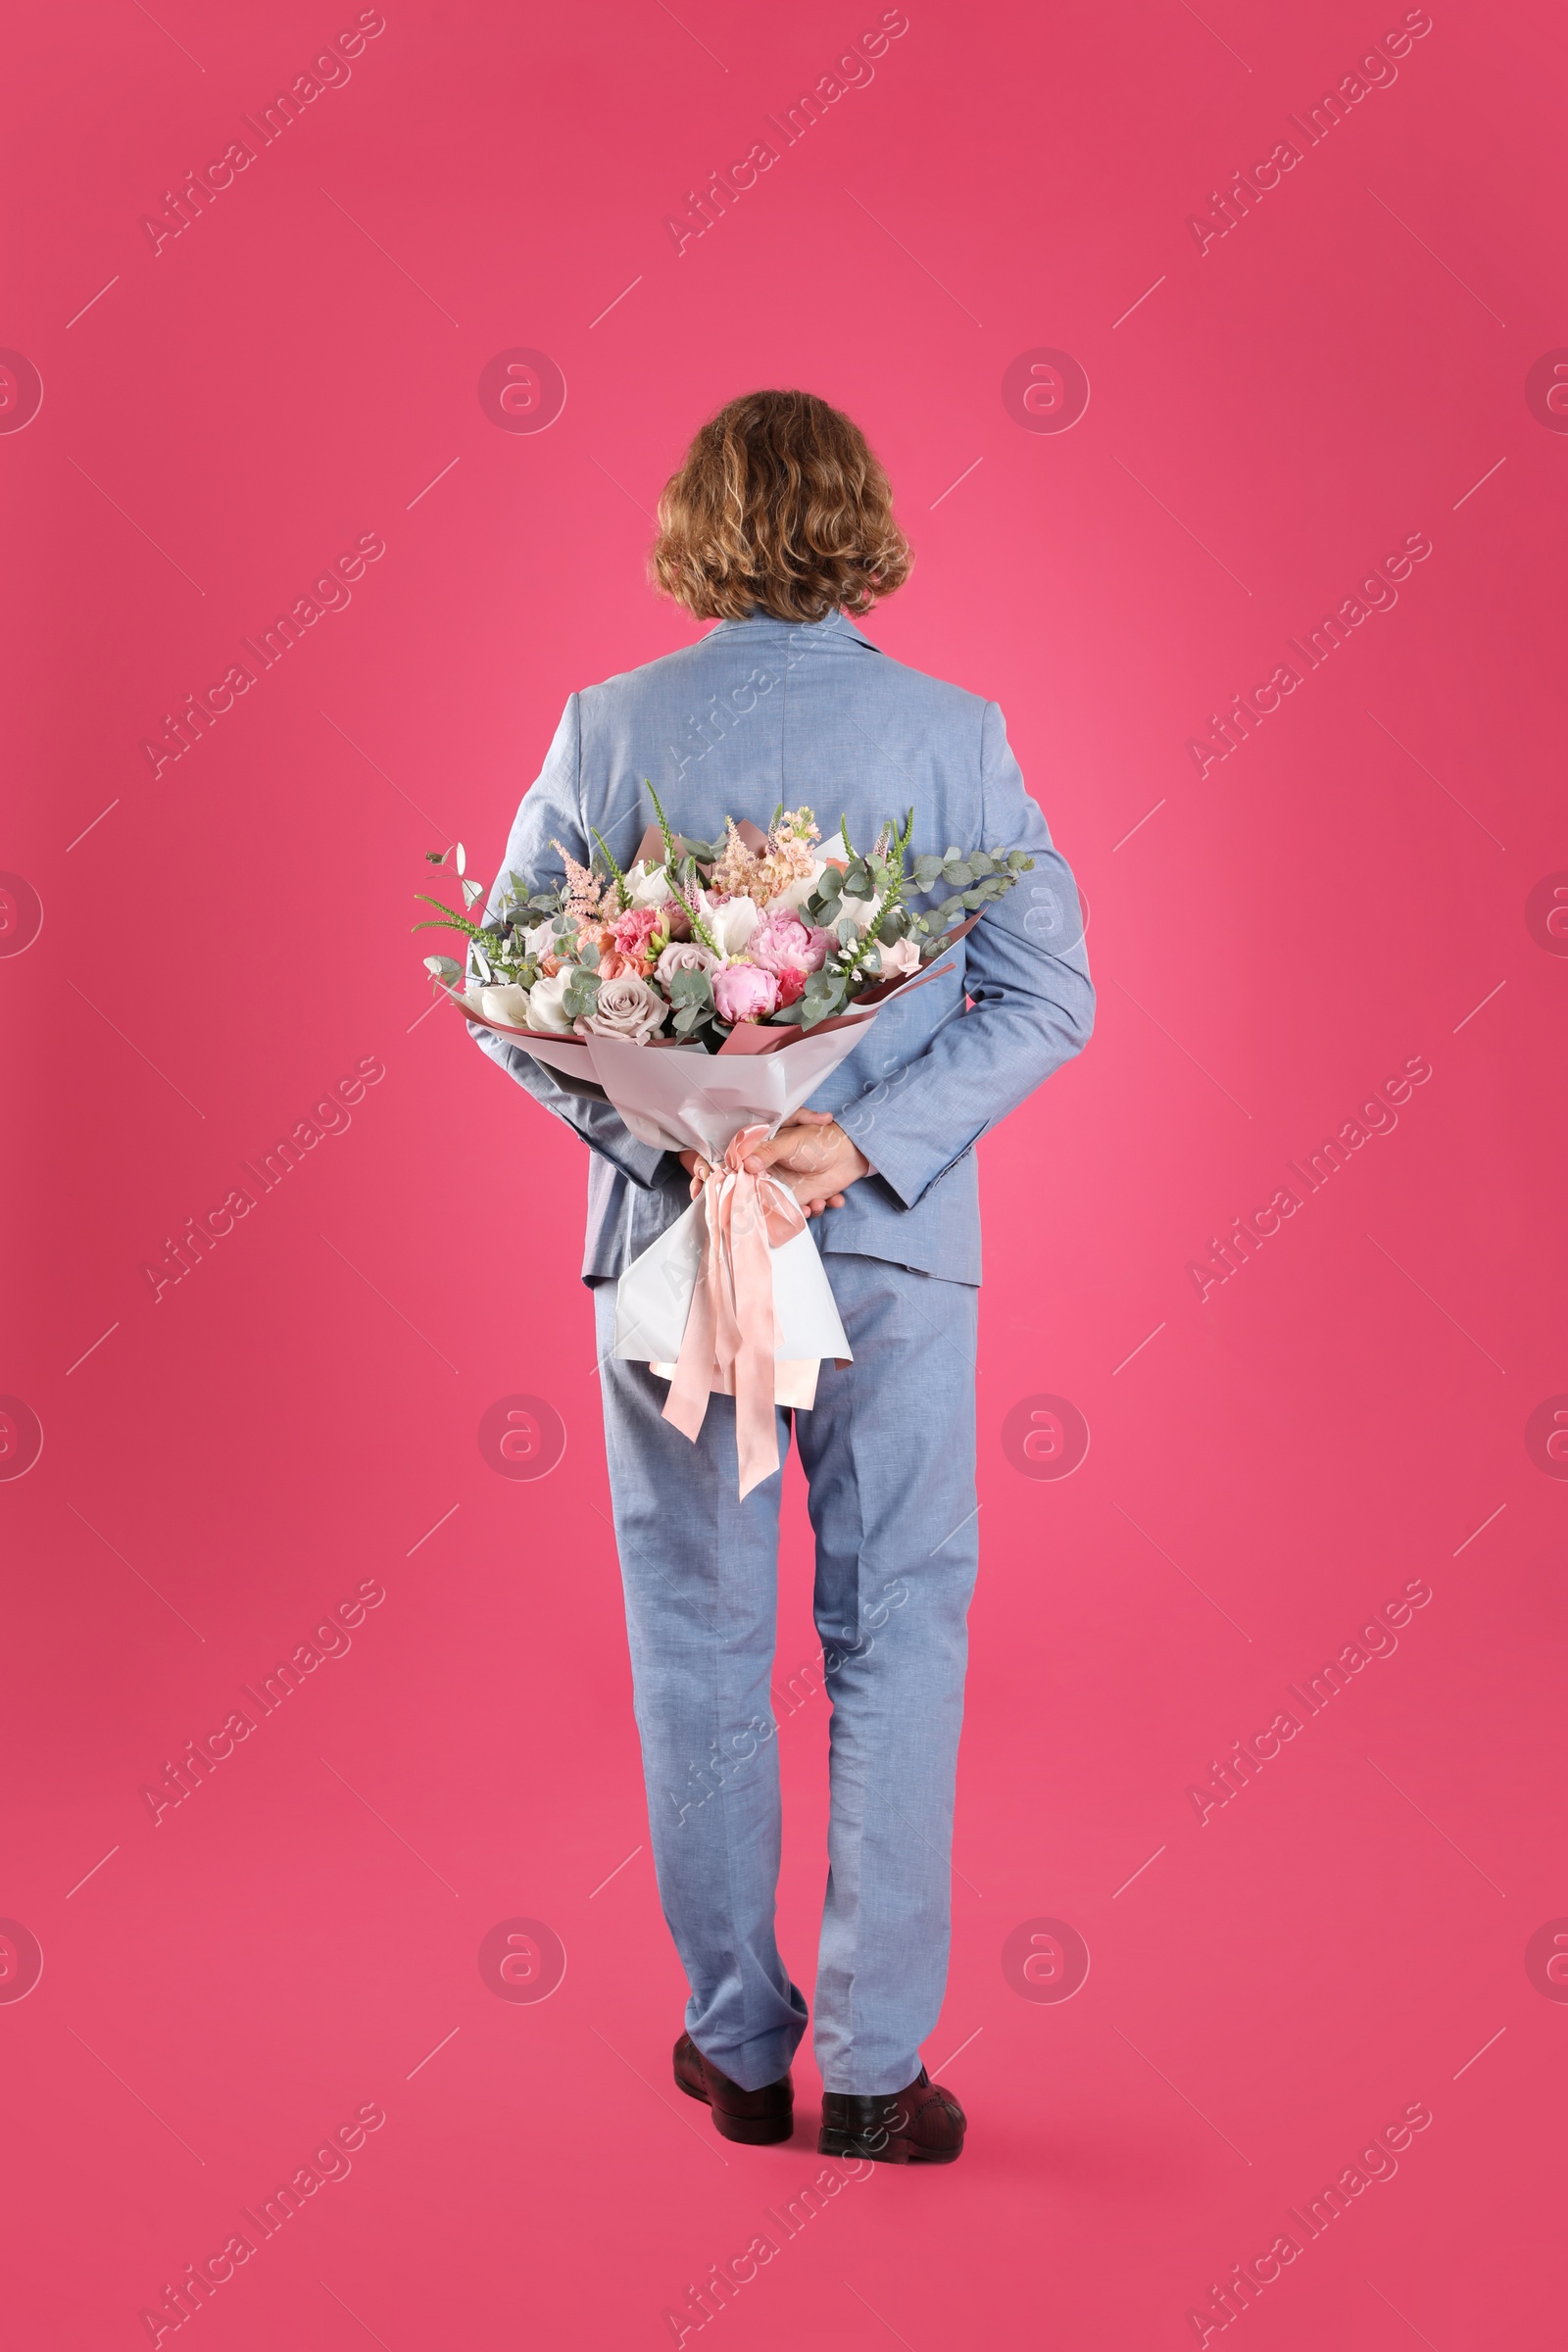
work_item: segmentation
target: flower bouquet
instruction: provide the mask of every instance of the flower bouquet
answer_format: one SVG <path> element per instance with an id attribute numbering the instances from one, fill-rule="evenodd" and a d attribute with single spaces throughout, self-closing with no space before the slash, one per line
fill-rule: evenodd
<path id="1" fill-rule="evenodd" d="M 695 1441 L 711 1392 L 735 1396 L 742 1496 L 778 1465 L 774 1403 L 809 1407 L 821 1360 L 848 1361 L 850 1351 L 821 1261 L 794 1194 L 774 1177 L 747 1174 L 744 1158 L 783 1124 L 856 1045 L 884 1003 L 934 976 L 939 959 L 1034 862 L 1018 850 L 909 856 L 913 810 L 858 853 L 846 825 L 824 846 L 810 809 L 776 809 L 768 829 L 729 818 L 717 843 L 676 836 L 650 785 L 656 820 L 624 872 L 596 833 L 593 862 L 584 866 L 557 844 L 565 878 L 546 886 L 510 872 L 486 920 L 471 919 L 484 887 L 466 875 L 464 848 L 427 855 L 435 866 L 455 865 L 465 903 L 461 911 L 421 893 L 438 917 L 415 928 L 452 927 L 467 937 L 467 972 L 451 956 L 427 956 L 430 973 L 471 1023 L 516 1043 L 571 1092 L 611 1102 L 635 1138 L 659 1150 L 698 1152 L 710 1167 L 702 1198 L 619 1278 L 614 1354 L 645 1362 L 672 1384 L 663 1416 Z"/>

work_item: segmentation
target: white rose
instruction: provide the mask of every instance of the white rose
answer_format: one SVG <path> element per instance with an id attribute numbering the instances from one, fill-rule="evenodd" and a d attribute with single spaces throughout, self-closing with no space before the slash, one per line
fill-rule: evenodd
<path id="1" fill-rule="evenodd" d="M 633 907 L 661 906 L 673 897 L 664 864 L 650 866 L 640 858 L 625 874 L 625 881 Z"/>
<path id="2" fill-rule="evenodd" d="M 533 1029 L 570 1034 L 573 1026 L 564 1010 L 564 998 L 568 981 L 576 966 L 568 964 L 554 976 L 542 977 L 528 993 L 530 1017 L 529 1024 Z"/>
<path id="3" fill-rule="evenodd" d="M 523 932 L 523 942 L 527 956 L 537 958 L 552 952 L 556 943 L 553 916 L 548 916 Z"/>
<path id="4" fill-rule="evenodd" d="M 879 893 L 866 900 L 845 898 L 840 901 L 839 917 L 847 914 L 855 923 L 858 930 L 862 936 L 882 906 L 883 895 Z M 836 931 L 836 920 L 828 926 Z"/>
<path id="5" fill-rule="evenodd" d="M 668 1005 L 640 976 L 624 973 L 605 981 L 600 988 L 594 1011 L 576 1022 L 578 1036 L 597 1035 L 629 1040 L 642 1046 L 667 1017 Z"/>
<path id="6" fill-rule="evenodd" d="M 734 897 L 715 902 L 706 892 L 700 894 L 703 921 L 722 956 L 728 958 L 743 955 L 760 917 L 760 910 L 755 901 L 746 897 Z"/>
<path id="7" fill-rule="evenodd" d="M 530 992 L 518 984 L 486 985 L 479 993 L 480 1008 L 488 1021 L 508 1027 L 526 1028 L 530 1026 Z"/>

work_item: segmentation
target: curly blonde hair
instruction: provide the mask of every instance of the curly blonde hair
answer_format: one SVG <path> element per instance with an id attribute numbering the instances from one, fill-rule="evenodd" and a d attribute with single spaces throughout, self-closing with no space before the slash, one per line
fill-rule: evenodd
<path id="1" fill-rule="evenodd" d="M 893 517 L 889 480 L 857 424 L 814 395 L 798 391 L 760 391 L 733 400 L 703 425 L 658 502 L 660 533 L 650 558 L 657 586 L 700 618 L 745 618 L 760 611 L 785 620 L 815 622 L 836 608 L 859 614 L 904 584 L 912 566 L 912 552 Z"/>

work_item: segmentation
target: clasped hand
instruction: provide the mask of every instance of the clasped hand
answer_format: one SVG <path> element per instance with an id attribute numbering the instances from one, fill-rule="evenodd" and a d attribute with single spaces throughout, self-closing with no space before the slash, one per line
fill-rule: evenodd
<path id="1" fill-rule="evenodd" d="M 809 1217 L 818 1216 L 824 1208 L 843 1206 L 848 1188 L 872 1171 L 870 1163 L 829 1112 L 799 1109 L 771 1140 L 759 1146 L 743 1162 L 745 1170 L 753 1175 L 771 1174 L 787 1186 Z M 710 1172 L 710 1163 L 697 1151 L 685 1151 L 678 1156 L 691 1177 L 691 1199 L 698 1199 Z"/>

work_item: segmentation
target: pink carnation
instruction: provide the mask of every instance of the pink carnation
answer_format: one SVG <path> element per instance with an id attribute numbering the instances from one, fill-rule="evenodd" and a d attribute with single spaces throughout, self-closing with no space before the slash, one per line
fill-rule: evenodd
<path id="1" fill-rule="evenodd" d="M 776 974 L 788 970 L 803 972 L 820 969 L 832 941 L 830 933 L 808 925 L 793 913 L 783 909 L 765 917 L 748 942 L 748 952 L 754 961 Z"/>
<path id="2" fill-rule="evenodd" d="M 757 1020 L 775 1010 L 779 1000 L 779 983 L 773 972 L 748 961 L 733 961 L 714 971 L 711 982 L 715 1007 L 721 1019 L 731 1024 Z"/>
<path id="3" fill-rule="evenodd" d="M 662 909 L 655 907 L 631 908 L 617 915 L 609 926 L 610 936 L 616 950 L 630 967 L 644 975 L 652 967 L 654 956 L 650 947 L 651 937 L 662 920 Z"/>

